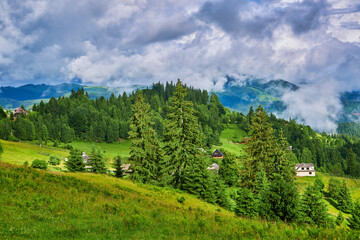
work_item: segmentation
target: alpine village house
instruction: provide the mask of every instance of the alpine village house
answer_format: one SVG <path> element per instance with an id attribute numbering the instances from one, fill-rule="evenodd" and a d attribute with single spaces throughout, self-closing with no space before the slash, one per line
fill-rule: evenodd
<path id="1" fill-rule="evenodd" d="M 314 166 L 314 164 L 312 163 L 300 163 L 295 165 L 296 176 L 302 177 L 305 176 L 315 176 L 316 169 L 315 171 Z"/>

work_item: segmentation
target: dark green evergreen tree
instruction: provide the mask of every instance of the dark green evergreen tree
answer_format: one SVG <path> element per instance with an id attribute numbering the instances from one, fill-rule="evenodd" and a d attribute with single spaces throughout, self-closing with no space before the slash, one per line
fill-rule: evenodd
<path id="1" fill-rule="evenodd" d="M 186 174 L 192 171 L 191 168 L 200 169 L 203 165 L 203 152 L 201 151 L 202 143 L 200 130 L 197 119 L 194 115 L 194 111 L 192 102 L 185 100 L 188 91 L 182 85 L 181 81 L 178 80 L 173 96 L 170 100 L 170 106 L 168 107 L 167 122 L 165 127 L 164 140 L 165 161 L 162 164 L 163 167 L 162 172 L 164 176 L 163 181 L 164 179 L 165 184 L 170 184 L 177 188 L 184 188 L 184 182 L 186 178 Z"/>
<path id="2" fill-rule="evenodd" d="M 360 203 L 358 202 L 357 201 L 354 205 L 354 207 L 351 214 L 352 214 L 350 218 L 348 219 L 349 225 L 350 228 L 356 230 L 360 230 Z"/>
<path id="3" fill-rule="evenodd" d="M 114 160 L 115 176 L 119 178 L 123 177 L 124 174 L 122 168 L 122 159 L 119 155 L 115 157 Z"/>
<path id="4" fill-rule="evenodd" d="M 74 172 L 81 172 L 85 171 L 84 159 L 83 158 L 80 150 L 76 149 L 72 149 L 70 152 L 70 154 L 67 161 L 66 160 L 65 165 L 69 171 Z"/>
<path id="5" fill-rule="evenodd" d="M 305 222 L 312 224 L 314 224 L 320 226 L 325 226 L 327 223 L 329 216 L 328 218 L 327 208 L 325 203 L 323 199 L 323 195 L 318 187 L 314 185 L 312 186 L 308 186 L 305 191 L 302 197 L 301 202 L 301 212 L 303 215 Z"/>
<path id="6" fill-rule="evenodd" d="M 268 219 L 272 216 L 268 213 L 270 213 L 272 207 L 270 201 L 270 184 L 268 180 L 264 171 L 261 171 L 256 174 L 255 184 L 256 184 L 255 190 L 256 210 L 258 212 L 259 216 L 263 218 Z"/>
<path id="7" fill-rule="evenodd" d="M 281 220 L 287 222 L 293 221 L 297 221 L 299 217 L 299 199 L 298 190 L 296 185 L 294 181 L 289 180 L 289 178 L 279 173 L 273 173 L 271 176 L 270 188 L 269 195 L 270 193 L 269 201 L 271 206 L 271 210 L 269 213 L 269 218 L 275 220 Z"/>
<path id="8" fill-rule="evenodd" d="M 0 120 L 4 118 L 7 118 L 7 114 L 6 113 L 2 107 L 1 105 L 0 107 Z"/>
<path id="9" fill-rule="evenodd" d="M 132 144 L 130 150 L 130 159 L 133 163 L 133 168 L 134 172 L 132 176 L 135 180 L 145 183 L 158 182 L 159 178 L 159 162 L 163 157 L 161 148 L 157 139 L 156 134 L 152 127 L 150 108 L 148 104 L 144 102 L 143 97 L 141 92 L 137 92 L 136 101 L 133 107 L 133 113 L 131 119 L 129 135 Z"/>
<path id="10" fill-rule="evenodd" d="M 273 131 L 268 120 L 269 118 L 263 107 L 260 105 L 256 110 L 254 117 L 252 118 L 252 122 L 251 129 L 252 133 L 246 145 L 245 151 L 247 156 L 247 160 L 244 164 L 245 166 L 245 170 L 243 174 L 243 184 L 248 187 L 254 189 L 255 180 L 257 172 L 261 171 L 265 171 L 268 177 L 275 169 L 274 156 L 275 158 L 275 150 L 277 146 L 274 138 Z"/>
<path id="11" fill-rule="evenodd" d="M 107 169 L 101 153 L 100 154 L 100 150 L 94 147 L 93 146 L 92 151 L 89 157 L 87 165 L 88 165 L 91 172 L 98 173 L 106 173 L 107 171 Z"/>
<path id="12" fill-rule="evenodd" d="M 342 182 L 338 179 L 334 178 L 330 178 L 328 188 L 328 192 L 330 197 L 336 200 L 338 200 L 340 195 L 341 183 Z"/>
<path id="13" fill-rule="evenodd" d="M 338 209 L 346 213 L 350 213 L 352 209 L 352 201 L 351 197 L 350 192 L 346 184 L 345 180 L 343 180 L 339 193 L 338 202 Z"/>
<path id="14" fill-rule="evenodd" d="M 256 204 L 253 192 L 249 189 L 247 188 L 243 188 L 238 190 L 237 195 L 236 202 L 236 206 L 235 213 L 240 216 L 249 217 L 255 217 L 257 213 L 256 212 Z"/>
<path id="15" fill-rule="evenodd" d="M 219 170 L 219 174 L 227 185 L 229 186 L 233 186 L 236 185 L 239 179 L 239 168 L 236 161 L 235 162 L 236 158 L 233 154 L 226 152 L 224 152 L 224 157 L 222 160 L 221 165 Z"/>
<path id="16" fill-rule="evenodd" d="M 353 151 L 352 148 L 350 148 L 348 153 L 346 161 L 347 161 L 347 174 L 352 175 L 350 176 L 355 176 L 356 164 L 357 164 L 356 159 L 356 155 Z"/>

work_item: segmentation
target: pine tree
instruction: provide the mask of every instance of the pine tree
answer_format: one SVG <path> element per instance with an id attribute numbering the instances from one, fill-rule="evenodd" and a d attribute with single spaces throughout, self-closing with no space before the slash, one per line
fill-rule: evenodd
<path id="1" fill-rule="evenodd" d="M 236 203 L 237 205 L 235 211 L 236 214 L 240 216 L 248 217 L 252 217 L 256 216 L 256 204 L 255 199 L 253 193 L 250 189 L 246 188 L 241 188 L 243 189 L 239 189 L 237 193 L 238 195 L 236 199 Z"/>
<path id="2" fill-rule="evenodd" d="M 288 178 L 279 173 L 273 173 L 270 177 L 271 181 L 270 184 L 270 188 L 269 195 L 270 193 L 269 201 L 271 206 L 271 210 L 269 213 L 270 219 L 277 220 L 279 219 L 286 222 L 291 221 L 296 221 L 299 216 L 299 199 L 298 190 L 295 181 L 292 181 Z"/>
<path id="3" fill-rule="evenodd" d="M 163 168 L 161 172 L 165 175 L 163 179 L 166 184 L 170 184 L 177 188 L 182 186 L 187 174 L 189 167 L 198 168 L 202 166 L 202 158 L 203 154 L 200 149 L 202 146 L 200 128 L 197 119 L 194 115 L 194 111 L 192 102 L 185 100 L 187 93 L 186 88 L 183 87 L 181 81 L 178 80 L 173 96 L 170 100 L 171 103 L 168 109 L 167 122 L 165 127 L 164 140 L 165 161 L 162 164 Z M 201 166 L 196 166 L 198 164 Z"/>
<path id="4" fill-rule="evenodd" d="M 245 165 L 245 169 L 243 182 L 247 187 L 254 188 L 254 182 L 256 177 L 256 173 L 260 171 L 265 171 L 268 178 L 272 172 L 273 173 L 275 169 L 274 160 L 275 154 L 275 150 L 277 146 L 274 138 L 273 131 L 268 120 L 268 116 L 263 107 L 259 105 L 252 120 L 252 123 L 251 127 L 252 133 L 246 145 L 245 151 L 247 155 L 247 160 L 244 165 Z"/>
<path id="5" fill-rule="evenodd" d="M 346 213 L 350 213 L 352 209 L 352 201 L 351 197 L 350 192 L 346 184 L 345 180 L 344 179 L 340 189 L 338 200 L 338 208 L 342 211 Z"/>
<path id="6" fill-rule="evenodd" d="M 327 208 L 325 203 L 323 199 L 323 195 L 318 187 L 314 185 L 312 186 L 308 186 L 302 197 L 301 202 L 301 211 L 305 218 L 305 222 L 312 224 L 315 224 L 319 226 L 325 226 L 327 222 L 328 218 Z"/>
<path id="7" fill-rule="evenodd" d="M 157 182 L 159 177 L 159 162 L 162 157 L 162 152 L 158 140 L 157 140 L 155 131 L 151 127 L 152 124 L 151 119 L 150 108 L 148 104 L 144 102 L 143 97 L 141 92 L 139 91 L 136 96 L 136 101 L 133 107 L 131 120 L 130 125 L 129 138 L 132 144 L 130 150 L 130 160 L 134 162 L 133 167 L 134 172 L 132 177 L 136 180 L 144 183 Z"/>
<path id="8" fill-rule="evenodd" d="M 354 205 L 354 207 L 351 214 L 352 214 L 350 218 L 348 219 L 349 225 L 350 228 L 356 230 L 360 230 L 360 203 L 358 202 L 357 201 Z"/>
<path id="9" fill-rule="evenodd" d="M 271 218 L 270 217 L 269 213 L 271 212 L 270 193 L 270 184 L 268 180 L 264 171 L 261 171 L 256 174 L 255 185 L 256 183 L 255 194 L 256 208 L 258 213 L 260 217 L 267 219 Z"/>
<path id="10" fill-rule="evenodd" d="M 122 159 L 119 155 L 115 157 L 114 160 L 115 176 L 119 178 L 123 177 L 124 174 L 122 168 Z"/>
<path id="11" fill-rule="evenodd" d="M 239 179 L 239 168 L 235 160 L 235 156 L 233 154 L 224 152 L 224 157 L 222 160 L 221 165 L 219 170 L 219 174 L 228 186 L 231 186 L 236 185 Z"/>
<path id="12" fill-rule="evenodd" d="M 68 170 L 72 172 L 81 172 L 85 171 L 84 160 L 81 154 L 81 151 L 76 149 L 72 149 L 68 158 L 68 161 L 65 162 L 65 164 Z"/>
<path id="13" fill-rule="evenodd" d="M 350 148 L 348 153 L 346 161 L 347 161 L 347 174 L 354 176 L 355 175 L 356 165 L 357 161 L 356 163 L 356 155 L 353 151 L 352 148 Z"/>
<path id="14" fill-rule="evenodd" d="M 106 173 L 107 169 L 101 153 L 100 154 L 100 150 L 93 147 L 90 155 L 88 160 L 90 168 L 90 171 L 96 173 Z"/>
<path id="15" fill-rule="evenodd" d="M 206 169 L 204 164 L 190 162 L 182 172 L 182 179 L 181 184 L 179 188 L 199 197 L 210 203 L 215 203 L 216 199 L 214 192 L 213 185 L 209 175 L 209 173 Z"/>

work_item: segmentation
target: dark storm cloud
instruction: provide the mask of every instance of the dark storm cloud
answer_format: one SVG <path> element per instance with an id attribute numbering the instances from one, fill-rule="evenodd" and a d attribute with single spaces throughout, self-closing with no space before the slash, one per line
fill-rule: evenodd
<path id="1" fill-rule="evenodd" d="M 306 0 L 289 4 L 285 7 L 271 7 L 267 8 L 267 6 L 272 6 L 275 2 L 267 1 L 264 2 L 265 6 L 257 3 L 244 0 L 225 0 L 217 2 L 206 2 L 201 9 L 199 13 L 199 18 L 205 21 L 215 23 L 228 32 L 234 34 L 261 38 L 266 37 L 271 37 L 275 28 L 282 24 L 289 24 L 295 34 L 301 34 L 317 28 L 321 25 L 320 18 L 326 14 L 326 9 L 327 5 L 325 1 Z"/>

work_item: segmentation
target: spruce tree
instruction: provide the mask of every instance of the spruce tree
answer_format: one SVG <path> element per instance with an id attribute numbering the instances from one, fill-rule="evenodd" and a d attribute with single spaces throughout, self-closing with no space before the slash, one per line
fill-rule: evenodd
<path id="1" fill-rule="evenodd" d="M 349 225 L 350 228 L 356 230 L 360 230 L 360 203 L 358 202 L 357 201 L 354 205 L 354 207 L 351 214 L 352 214 L 350 218 L 348 219 Z"/>
<path id="2" fill-rule="evenodd" d="M 323 195 L 318 187 L 314 185 L 310 186 L 308 186 L 303 195 L 301 201 L 301 211 L 305 219 L 305 222 L 312 224 L 314 224 L 320 226 L 325 226 L 327 222 L 328 218 L 327 208 L 325 203 L 323 199 Z"/>
<path id="3" fill-rule="evenodd" d="M 106 173 L 107 169 L 101 153 L 100 154 L 100 150 L 93 147 L 90 155 L 88 160 L 90 168 L 90 171 L 96 173 Z"/>
<path id="4" fill-rule="evenodd" d="M 269 197 L 269 201 L 271 206 L 271 210 L 269 214 L 270 219 L 277 220 L 279 219 L 286 222 L 291 221 L 296 221 L 299 216 L 299 199 L 298 190 L 295 181 L 289 180 L 289 178 L 279 173 L 273 173 L 270 177 L 271 180 L 269 188 L 270 188 L 269 192 L 270 196 Z"/>
<path id="5" fill-rule="evenodd" d="M 191 172 L 190 168 L 194 168 L 198 169 L 204 167 L 203 160 L 203 153 L 200 148 L 202 147 L 200 128 L 197 119 L 194 115 L 194 111 L 192 102 L 185 100 L 188 91 L 182 85 L 181 81 L 178 80 L 174 93 L 170 100 L 170 106 L 168 107 L 167 122 L 165 127 L 164 140 L 165 159 L 162 163 L 163 168 L 162 172 L 164 176 L 163 180 L 165 184 L 170 184 L 177 188 L 185 188 L 186 184 L 183 184 L 186 178 L 188 179 L 187 174 Z M 198 173 L 202 174 L 202 170 Z"/>
<path id="6" fill-rule="evenodd" d="M 243 189 L 239 189 L 237 193 L 238 195 L 236 199 L 236 206 L 235 213 L 240 216 L 249 217 L 255 217 L 257 213 L 256 212 L 256 204 L 253 192 L 250 189 L 246 188 L 241 188 Z"/>
<path id="7" fill-rule="evenodd" d="M 256 183 L 255 194 L 256 208 L 258 213 L 260 217 L 267 219 L 269 219 L 272 206 L 270 202 L 270 184 L 268 180 L 264 171 L 261 171 L 256 174 L 255 185 Z"/>
<path id="8" fill-rule="evenodd" d="M 68 170 L 72 172 L 81 172 L 85 171 L 84 160 L 81 154 L 81 151 L 77 149 L 72 149 L 68 158 L 68 161 L 65 162 L 65 164 Z"/>
<path id="9" fill-rule="evenodd" d="M 268 177 L 275 169 L 274 160 L 275 154 L 276 144 L 273 133 L 273 130 L 268 120 L 269 118 L 263 107 L 259 105 L 252 120 L 252 124 L 251 127 L 252 133 L 246 145 L 245 151 L 247 156 L 247 160 L 244 165 L 245 165 L 244 177 L 243 182 L 247 187 L 254 188 L 256 173 L 260 171 L 265 171 Z"/>
<path id="10" fill-rule="evenodd" d="M 124 174 L 122 168 L 122 159 L 119 155 L 115 157 L 114 160 L 115 176 L 119 178 L 123 177 Z"/>
<path id="11" fill-rule="evenodd" d="M 153 131 L 152 126 L 150 108 L 148 104 L 144 102 L 142 92 L 138 90 L 136 97 L 136 101 L 134 105 L 133 104 L 132 115 L 130 124 L 129 139 L 131 140 L 130 157 L 129 159 L 133 162 L 133 168 L 134 172 L 132 176 L 135 180 L 145 183 L 157 182 L 159 177 L 159 160 L 162 159 L 162 152 L 154 130 Z"/>
<path id="12" fill-rule="evenodd" d="M 346 184 L 345 180 L 344 179 L 340 189 L 338 200 L 338 208 L 342 211 L 346 213 L 350 213 L 352 209 L 352 201 L 351 197 L 350 192 Z"/>
<path id="13" fill-rule="evenodd" d="M 234 155 L 230 153 L 224 152 L 224 157 L 222 160 L 221 165 L 219 170 L 219 174 L 227 185 L 229 186 L 233 186 L 236 185 L 239 179 L 239 168 L 236 161 L 235 162 L 235 157 Z"/>

